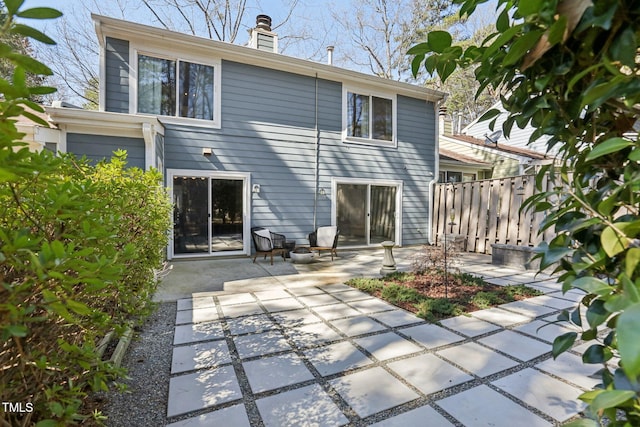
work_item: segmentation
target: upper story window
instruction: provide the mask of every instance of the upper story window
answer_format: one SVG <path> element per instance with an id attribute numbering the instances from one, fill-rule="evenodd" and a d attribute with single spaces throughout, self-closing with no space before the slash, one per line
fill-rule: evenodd
<path id="1" fill-rule="evenodd" d="M 181 60 L 168 59 L 139 54 L 138 59 L 137 111 L 140 113 L 212 121 L 214 125 L 219 125 L 219 96 L 216 92 L 219 70 L 216 66 L 202 64 Z"/>
<path id="2" fill-rule="evenodd" d="M 343 125 L 345 141 L 351 142 L 391 146 L 396 146 L 395 129 L 395 96 L 369 93 L 367 91 L 347 88 L 344 95 L 345 108 L 343 109 L 345 116 Z"/>

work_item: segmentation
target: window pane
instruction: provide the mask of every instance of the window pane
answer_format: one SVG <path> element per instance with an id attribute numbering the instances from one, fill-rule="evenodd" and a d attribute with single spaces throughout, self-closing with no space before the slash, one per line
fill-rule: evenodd
<path id="1" fill-rule="evenodd" d="M 462 173 L 460 172 L 448 172 L 447 175 L 447 181 L 450 182 L 462 182 Z"/>
<path id="2" fill-rule="evenodd" d="M 176 68 L 175 61 L 168 60 L 139 55 L 138 60 L 138 112 L 142 113 L 175 116 L 176 100 Z"/>
<path id="3" fill-rule="evenodd" d="M 179 98 L 180 104 L 180 116 L 184 117 L 211 120 L 213 119 L 213 93 L 214 71 L 213 67 L 209 66 L 181 61 L 180 66 Z"/>
<path id="4" fill-rule="evenodd" d="M 348 126 L 347 130 L 348 136 L 368 138 L 369 136 L 369 98 L 370 97 L 349 92 L 347 95 L 347 115 Z"/>
<path id="5" fill-rule="evenodd" d="M 383 98 L 372 97 L 373 105 L 373 139 L 377 139 L 390 141 L 393 139 L 392 130 L 392 100 Z"/>

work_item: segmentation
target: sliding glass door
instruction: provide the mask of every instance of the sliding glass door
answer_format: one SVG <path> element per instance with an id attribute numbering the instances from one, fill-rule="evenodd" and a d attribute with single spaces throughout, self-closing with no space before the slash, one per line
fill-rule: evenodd
<path id="1" fill-rule="evenodd" d="M 247 187 L 248 177 L 242 177 L 211 175 L 200 173 L 198 177 L 195 171 L 191 176 L 186 170 L 183 174 L 170 173 L 174 205 L 174 228 L 171 251 L 173 255 L 213 255 L 219 253 L 245 252 L 247 241 L 246 237 Z"/>
<path id="2" fill-rule="evenodd" d="M 396 198 L 397 188 L 394 186 L 388 186 L 370 185 L 370 217 L 369 240 L 369 244 L 377 244 L 386 241 L 395 241 L 396 227 Z"/>
<path id="3" fill-rule="evenodd" d="M 399 216 L 399 207 L 400 183 L 371 183 L 341 182 L 337 181 L 335 186 L 336 190 L 335 213 L 335 223 L 340 231 L 340 245 L 345 246 L 363 246 L 377 244 L 388 240 L 399 243 L 399 229 L 396 221 Z"/>

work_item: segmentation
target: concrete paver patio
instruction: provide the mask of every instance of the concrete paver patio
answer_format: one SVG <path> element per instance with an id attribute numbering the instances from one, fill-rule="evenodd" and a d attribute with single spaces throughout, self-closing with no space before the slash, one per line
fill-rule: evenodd
<path id="1" fill-rule="evenodd" d="M 556 336 L 571 329 L 552 323 L 557 313 L 576 304 L 576 294 L 562 295 L 559 285 L 545 275 L 492 266 L 487 257 L 469 255 L 461 267 L 506 284 L 528 283 L 543 291 L 546 295 L 441 321 L 440 325 L 430 324 L 405 311 L 337 282 L 327 285 L 298 278 L 290 282 L 282 278 L 268 278 L 269 288 L 260 284 L 243 292 L 217 291 L 197 293 L 178 300 L 167 414 L 171 426 L 334 426 L 345 425 L 364 426 L 453 425 L 538 426 L 559 425 L 585 409 L 577 396 L 598 382 L 589 377 L 599 367 L 581 364 L 578 353 L 569 353 L 554 361 L 551 357 L 551 341 Z"/>

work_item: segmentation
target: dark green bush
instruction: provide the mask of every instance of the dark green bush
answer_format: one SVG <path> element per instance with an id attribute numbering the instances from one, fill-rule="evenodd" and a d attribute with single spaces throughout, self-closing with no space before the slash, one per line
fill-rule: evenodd
<path id="1" fill-rule="evenodd" d="M 465 309 L 458 303 L 442 298 L 436 299 L 425 299 L 418 304 L 416 314 L 417 316 L 426 320 L 434 322 L 439 319 L 457 316 L 465 313 Z"/>
<path id="2" fill-rule="evenodd" d="M 169 203 L 157 172 L 126 169 L 122 152 L 111 162 L 92 167 L 71 157 L 56 157 L 49 152 L 35 153 L 18 152 L 25 168 L 34 167 L 32 174 L 0 184 L 0 280 L 0 329 L 3 340 L 0 353 L 0 365 L 11 367 L 0 372 L 1 401 L 34 403 L 33 420 L 55 419 L 68 424 L 79 419 L 82 400 L 87 390 L 104 390 L 108 380 L 116 374 L 109 365 L 97 360 L 96 347 L 100 339 L 111 329 L 121 330 L 136 316 L 148 310 L 150 298 L 155 289 L 154 269 L 160 266 L 167 241 L 170 213 Z"/>
<path id="3" fill-rule="evenodd" d="M 13 52 L 10 46 L 2 42 L 5 36 L 28 36 L 47 43 L 54 43 L 47 36 L 32 28 L 15 24 L 14 17 L 33 18 L 54 18 L 60 14 L 48 7 L 20 11 L 22 0 L 5 0 L 0 6 L 3 24 L 0 28 L 0 60 L 7 61 L 14 67 L 11 82 L 0 76 L 0 227 L 0 401 L 22 405 L 29 410 L 22 413 L 0 412 L 0 425 L 70 425 L 87 418 L 82 400 L 90 390 L 106 390 L 108 381 L 124 374 L 98 358 L 96 344 L 110 330 L 122 331 L 126 324 L 149 309 L 150 297 L 155 289 L 154 269 L 160 266 L 170 224 L 170 203 L 157 172 L 125 168 L 126 153 L 117 153 L 112 161 L 93 166 L 69 156 L 58 157 L 48 151 L 37 153 L 28 151 L 19 141 L 22 137 L 15 127 L 15 117 L 25 115 L 46 127 L 46 123 L 26 109 L 42 112 L 42 108 L 28 100 L 31 96 L 51 93 L 52 88 L 30 87 L 25 75 L 51 75 L 48 67 L 26 56 Z"/>

